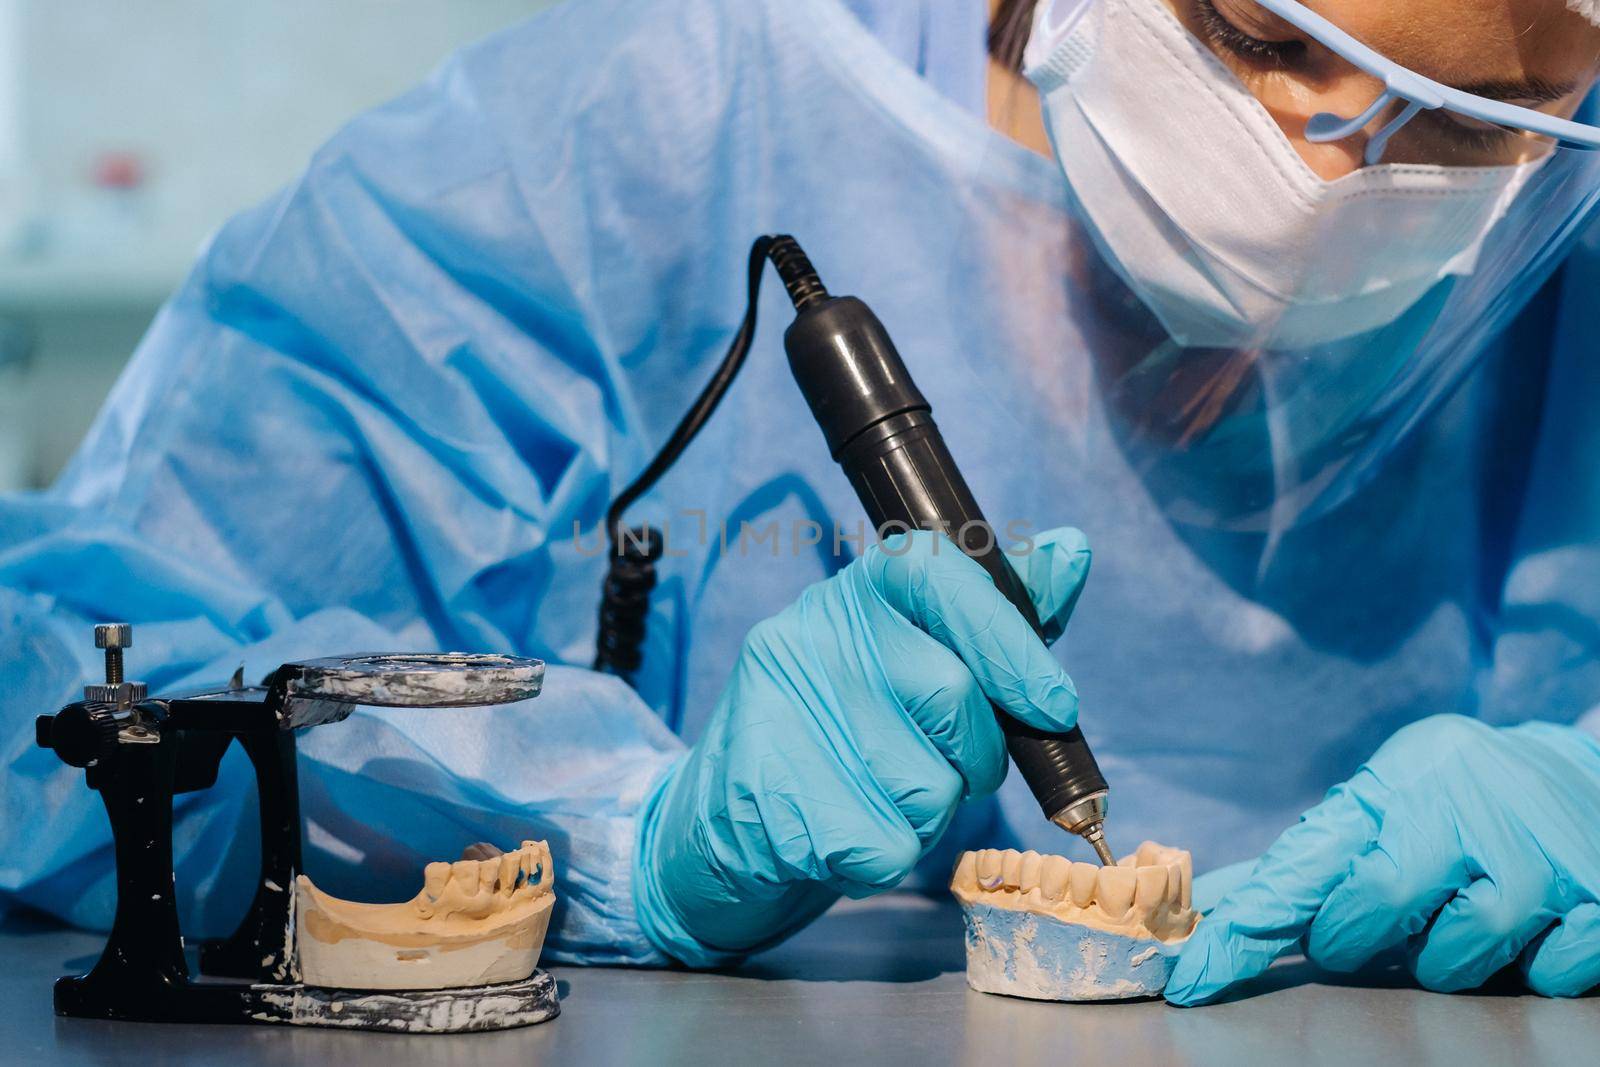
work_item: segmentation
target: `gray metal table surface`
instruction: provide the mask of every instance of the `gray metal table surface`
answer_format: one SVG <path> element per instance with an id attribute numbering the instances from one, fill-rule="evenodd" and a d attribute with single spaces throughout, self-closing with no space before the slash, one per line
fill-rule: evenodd
<path id="1" fill-rule="evenodd" d="M 1292 1064 L 1296 1067 L 1396 1063 L 1438 1065 L 1600 1063 L 1600 997 L 1554 1002 L 1513 991 L 1446 996 L 1420 991 L 1395 971 L 1350 979 L 1323 974 L 1302 961 L 1284 962 L 1225 1003 L 1183 1011 L 1155 1001 L 1099 1004 L 1041 1003 L 977 993 L 965 987 L 961 919 L 954 905 L 895 893 L 874 901 L 843 904 L 789 942 L 724 973 L 552 966 L 563 997 L 560 1017 L 532 1028 L 485 1034 L 419 1036 L 266 1026 L 178 1026 L 62 1019 L 51 1014 L 51 982 L 59 975 L 88 969 L 103 939 L 14 914 L 0 919 L 0 1059 L 36 1067 L 57 1063 L 274 1064 L 314 1062 L 356 1067 L 369 1063 L 498 1064 L 825 1064 L 1068 1063 L 1217 1065 Z"/>

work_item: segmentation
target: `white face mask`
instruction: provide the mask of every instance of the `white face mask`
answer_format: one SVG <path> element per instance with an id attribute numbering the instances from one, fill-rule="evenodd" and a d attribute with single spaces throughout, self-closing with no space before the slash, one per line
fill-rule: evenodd
<path id="1" fill-rule="evenodd" d="M 1299 348 L 1362 334 L 1395 321 L 1444 277 L 1472 273 L 1483 240 L 1542 161 L 1517 166 L 1472 168 L 1391 164 L 1366 167 L 1330 183 L 1315 175 L 1255 96 L 1157 0 L 1055 0 L 1041 9 L 1026 53 L 1027 76 L 1039 87 L 1056 156 L 1105 253 L 1176 341 L 1185 346 Z"/>

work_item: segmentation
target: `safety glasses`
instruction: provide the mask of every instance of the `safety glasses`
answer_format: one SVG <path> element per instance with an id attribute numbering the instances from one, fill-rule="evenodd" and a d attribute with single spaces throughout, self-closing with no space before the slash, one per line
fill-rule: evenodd
<path id="1" fill-rule="evenodd" d="M 1366 143 L 1365 162 L 1370 165 L 1380 162 L 1390 139 L 1423 111 L 1442 110 L 1484 123 L 1532 134 L 1566 147 L 1587 150 L 1600 149 L 1600 128 L 1549 115 L 1534 109 L 1466 93 L 1423 76 L 1383 56 L 1325 18 L 1295 0 L 1254 0 L 1259 6 L 1285 20 L 1385 86 L 1380 96 L 1361 113 L 1350 118 L 1325 112 L 1312 116 L 1306 127 L 1306 138 L 1314 143 L 1338 142 L 1359 133 L 1393 105 L 1404 103 L 1397 115 Z"/>

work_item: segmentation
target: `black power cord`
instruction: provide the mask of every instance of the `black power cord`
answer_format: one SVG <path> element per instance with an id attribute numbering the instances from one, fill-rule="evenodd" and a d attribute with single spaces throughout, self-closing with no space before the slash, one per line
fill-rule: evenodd
<path id="1" fill-rule="evenodd" d="M 629 681 L 642 663 L 642 648 L 651 593 L 657 581 L 656 563 L 665 552 L 665 538 L 659 529 L 649 526 L 626 528 L 623 514 L 671 468 L 709 420 L 745 362 L 755 333 L 759 292 L 766 261 L 770 258 L 798 311 L 829 297 L 807 257 L 791 235 L 771 235 L 758 238 L 750 249 L 747 272 L 747 305 L 741 325 L 712 377 L 652 461 L 615 499 L 604 516 L 609 545 L 609 562 L 602 595 L 594 669 L 615 674 Z"/>

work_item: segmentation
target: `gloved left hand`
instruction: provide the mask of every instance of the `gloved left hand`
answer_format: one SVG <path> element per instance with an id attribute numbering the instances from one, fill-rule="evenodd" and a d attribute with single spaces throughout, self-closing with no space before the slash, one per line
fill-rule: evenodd
<path id="1" fill-rule="evenodd" d="M 1350 781 L 1337 787 L 1268 850 L 1243 884 L 1223 897 L 1185 946 L 1165 992 L 1178 1005 L 1204 1004 L 1297 947 L 1329 971 L 1353 971 L 1389 948 L 1404 947 L 1409 968 L 1423 987 L 1444 992 L 1474 988 L 1515 959 L 1532 991 L 1549 996 L 1577 996 L 1600 983 L 1600 742 L 1577 729 L 1538 722 L 1500 729 L 1458 716 L 1437 716 L 1398 731 Z"/>
<path id="2" fill-rule="evenodd" d="M 672 957 L 699 967 L 724 962 L 778 941 L 810 921 L 842 894 L 860 898 L 895 886 L 940 837 L 961 799 L 993 792 L 1007 772 L 1004 740 L 989 701 L 1042 730 L 1065 731 L 1077 721 L 1077 694 L 1065 672 L 983 569 L 944 537 L 918 531 L 873 546 L 838 574 L 807 589 L 792 606 L 752 629 L 705 733 L 649 801 L 642 816 L 633 880 L 637 917 L 653 944 Z M 1059 530 L 1036 537 L 1030 552 L 1012 557 L 1049 637 L 1060 634 L 1089 567 L 1089 550 L 1078 530 Z"/>

